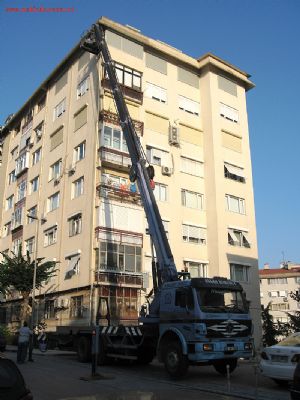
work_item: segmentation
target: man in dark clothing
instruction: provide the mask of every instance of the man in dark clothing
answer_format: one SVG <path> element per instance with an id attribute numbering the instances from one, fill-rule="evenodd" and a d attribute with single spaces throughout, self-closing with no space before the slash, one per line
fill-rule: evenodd
<path id="1" fill-rule="evenodd" d="M 28 347 L 31 334 L 32 336 L 32 332 L 29 328 L 26 321 L 24 321 L 23 327 L 20 328 L 19 333 L 18 343 L 17 358 L 17 362 L 20 363 L 24 363 L 27 355 Z"/>

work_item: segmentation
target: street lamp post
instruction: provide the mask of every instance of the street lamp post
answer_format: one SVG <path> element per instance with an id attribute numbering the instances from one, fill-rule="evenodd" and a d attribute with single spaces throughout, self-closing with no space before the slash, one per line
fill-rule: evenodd
<path id="1" fill-rule="evenodd" d="M 28 214 L 28 217 L 34 220 L 36 220 L 35 243 L 34 268 L 33 274 L 32 295 L 32 299 L 31 320 L 31 330 L 33 331 L 35 324 L 35 297 L 36 279 L 38 260 L 37 254 L 38 248 L 39 225 L 40 221 L 44 222 L 46 221 L 30 214 Z M 33 347 L 33 334 L 32 334 L 30 339 L 29 348 L 29 355 L 28 359 L 29 361 L 33 361 L 32 357 Z"/>

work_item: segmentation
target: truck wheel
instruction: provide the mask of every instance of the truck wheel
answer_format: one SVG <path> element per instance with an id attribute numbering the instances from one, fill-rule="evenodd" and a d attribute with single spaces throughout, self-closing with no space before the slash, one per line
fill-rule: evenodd
<path id="1" fill-rule="evenodd" d="M 227 369 L 226 366 L 229 365 L 229 372 L 231 373 L 236 369 L 237 365 L 237 359 L 230 359 L 228 360 L 219 360 L 217 361 L 213 364 L 216 371 L 221 374 L 224 375 L 228 374 L 227 373 Z"/>
<path id="2" fill-rule="evenodd" d="M 189 364 L 187 356 L 183 355 L 181 345 L 177 342 L 168 343 L 164 352 L 163 360 L 164 362 L 165 368 L 171 377 L 176 379 L 181 378 L 185 376 L 188 370 Z"/>
<path id="3" fill-rule="evenodd" d="M 77 356 L 79 361 L 82 362 L 89 362 L 91 359 L 91 342 L 89 338 L 83 336 L 79 338 L 77 346 Z"/>

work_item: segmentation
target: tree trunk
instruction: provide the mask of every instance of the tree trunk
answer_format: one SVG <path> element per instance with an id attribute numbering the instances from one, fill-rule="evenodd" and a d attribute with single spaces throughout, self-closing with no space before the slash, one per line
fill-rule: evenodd
<path id="1" fill-rule="evenodd" d="M 21 325 L 23 325 L 24 321 L 30 322 L 28 320 L 31 315 L 31 307 L 29 304 L 29 300 L 30 292 L 21 292 L 23 299 L 21 306 L 20 315 Z"/>

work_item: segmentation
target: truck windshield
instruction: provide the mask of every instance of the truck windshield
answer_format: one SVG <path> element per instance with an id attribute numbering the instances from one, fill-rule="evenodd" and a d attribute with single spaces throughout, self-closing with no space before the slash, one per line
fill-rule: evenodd
<path id="1" fill-rule="evenodd" d="M 196 288 L 197 296 L 200 308 L 204 312 L 220 313 L 224 312 L 237 313 L 246 313 L 248 308 L 245 300 L 243 296 L 241 291 L 233 291 L 229 289 L 215 288 Z"/>

